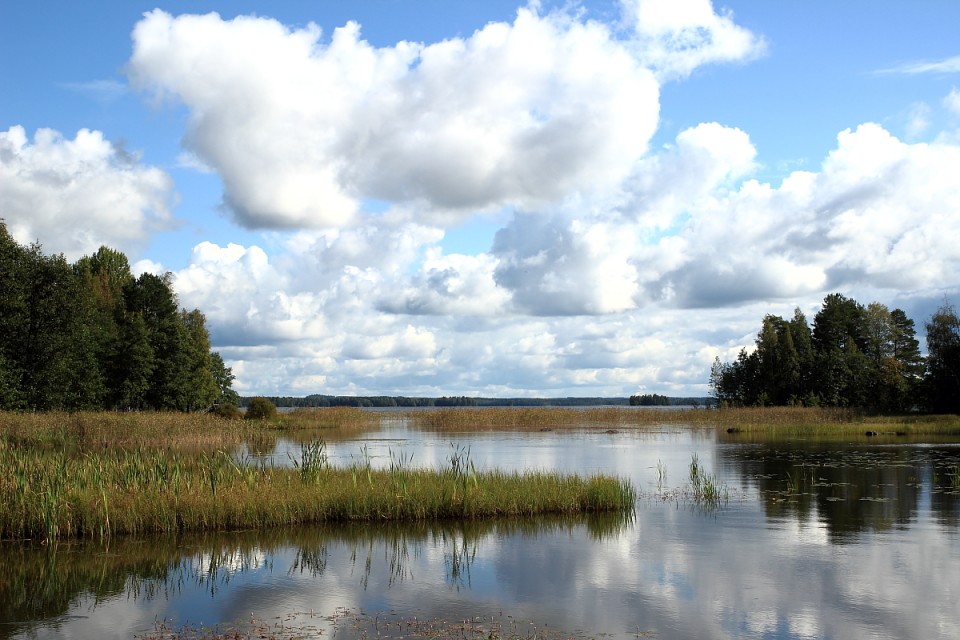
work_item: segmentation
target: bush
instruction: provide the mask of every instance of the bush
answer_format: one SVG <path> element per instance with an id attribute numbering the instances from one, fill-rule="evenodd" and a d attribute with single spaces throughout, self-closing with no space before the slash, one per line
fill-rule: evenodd
<path id="1" fill-rule="evenodd" d="M 238 407 L 230 403 L 222 403 L 212 408 L 212 413 L 221 418 L 228 419 L 239 419 L 243 417 L 243 414 Z"/>
<path id="2" fill-rule="evenodd" d="M 248 404 L 245 416 L 248 419 L 271 419 L 276 417 L 277 413 L 276 406 L 268 399 L 261 397 L 255 397 L 250 400 Z"/>

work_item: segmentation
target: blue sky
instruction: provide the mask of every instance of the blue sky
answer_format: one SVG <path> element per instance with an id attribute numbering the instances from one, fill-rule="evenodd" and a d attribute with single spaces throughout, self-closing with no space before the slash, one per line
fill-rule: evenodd
<path id="1" fill-rule="evenodd" d="M 561 395 L 704 394 L 710 363 L 751 344 L 764 313 L 790 314 L 798 305 L 811 319 L 824 295 L 832 291 L 905 309 L 921 326 L 935 306 L 956 296 L 960 220 L 960 60 L 960 4 L 951 1 L 891 2 L 644 0 L 537 4 L 381 0 L 366 2 L 89 2 L 2 3 L 0 16 L 0 213 L 17 239 L 75 259 L 104 244 L 127 252 L 136 270 L 171 271 L 182 304 L 205 311 L 216 347 L 236 373 L 238 391 L 253 394 Z"/>

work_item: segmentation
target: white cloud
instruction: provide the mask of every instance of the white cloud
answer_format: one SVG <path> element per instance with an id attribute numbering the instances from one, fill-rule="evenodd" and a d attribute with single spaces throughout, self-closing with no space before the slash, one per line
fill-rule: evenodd
<path id="1" fill-rule="evenodd" d="M 631 21 L 636 34 L 639 54 L 646 64 L 655 69 L 660 77 L 667 80 L 686 77 L 698 67 L 710 63 L 748 60 L 762 55 L 766 49 L 765 41 L 748 30 L 735 24 L 730 13 L 717 14 L 710 0 L 621 0 L 626 18 Z"/>
<path id="2" fill-rule="evenodd" d="M 605 26 L 556 13 L 542 16 L 529 9 L 520 9 L 513 24 L 491 23 L 467 38 L 456 38 L 433 44 L 402 43 L 379 49 L 362 40 L 355 22 L 335 30 L 327 42 L 315 24 L 293 31 L 270 19 L 246 17 L 225 21 L 215 14 L 172 16 L 158 10 L 148 13 L 133 31 L 134 50 L 127 69 L 133 85 L 185 104 L 191 113 L 185 143 L 191 152 L 223 177 L 226 201 L 244 225 L 272 227 L 327 227 L 348 225 L 367 197 L 412 206 L 427 215 L 466 215 L 507 205 L 534 207 L 554 202 L 575 191 L 603 189 L 617 184 L 644 152 L 658 122 L 658 83 Z"/>
<path id="3" fill-rule="evenodd" d="M 943 102 L 944 106 L 955 116 L 960 116 L 960 90 L 954 87 L 948 95 L 944 97 Z"/>
<path id="4" fill-rule="evenodd" d="M 859 288 L 932 292 L 956 286 L 951 275 L 960 265 L 960 249 L 948 240 L 960 234 L 960 187 L 952 176 L 960 160 L 960 146 L 945 144 L 906 144 L 876 124 L 866 124 L 838 135 L 838 147 L 827 157 L 819 173 L 795 172 L 779 188 L 749 180 L 735 192 L 708 196 L 689 209 L 690 219 L 680 234 L 683 246 L 668 237 L 659 243 L 683 250 L 683 258 L 648 283 L 647 292 L 681 305 L 704 306 L 753 300 L 813 297 L 831 290 Z M 661 253 L 655 251 L 641 261 L 643 273 L 656 273 Z"/>
<path id="5" fill-rule="evenodd" d="M 206 310 L 217 343 L 249 392 L 529 395 L 624 395 L 640 390 L 677 395 L 703 393 L 713 357 L 733 359 L 741 346 L 751 345 L 764 313 L 790 315 L 798 304 L 811 316 L 826 293 L 839 290 L 864 302 L 941 298 L 944 291 L 956 290 L 955 275 L 960 265 L 960 189 L 951 170 L 960 164 L 960 145 L 909 144 L 873 123 L 839 133 L 836 146 L 816 172 L 794 172 L 777 186 L 752 180 L 756 153 L 745 132 L 708 122 L 680 133 L 674 143 L 639 163 L 622 191 L 605 199 L 581 199 L 535 213 L 516 214 L 497 235 L 491 252 L 472 256 L 443 253 L 441 230 L 408 222 L 290 235 L 273 258 L 256 247 L 198 245 L 190 266 L 176 275 L 182 302 Z M 309 385 L 323 379 L 323 389 Z"/>
<path id="6" fill-rule="evenodd" d="M 925 61 L 908 63 L 890 68 L 881 70 L 880 73 L 895 73 L 911 75 L 931 73 L 948 74 L 960 72 L 960 56 L 954 56 L 943 60 L 933 61 Z"/>
<path id="7" fill-rule="evenodd" d="M 908 110 L 905 132 L 907 139 L 915 139 L 920 137 L 928 130 L 931 125 L 931 118 L 932 110 L 928 104 L 921 102 L 916 102 Z"/>
<path id="8" fill-rule="evenodd" d="M 47 253 L 64 253 L 70 260 L 95 252 L 102 244 L 126 251 L 136 251 L 146 243 L 151 232 L 172 227 L 174 223 L 170 210 L 173 198 L 173 184 L 169 176 L 160 169 L 139 164 L 135 157 L 105 139 L 101 132 L 81 129 L 71 141 L 51 129 L 38 129 L 31 143 L 22 126 L 14 126 L 0 134 L 0 212 L 14 238 L 20 243 L 30 243 L 40 239 Z"/>
<path id="9" fill-rule="evenodd" d="M 637 286 L 637 274 L 630 262 L 636 243 L 630 228 L 601 221 L 529 215 L 518 215 L 511 224 L 497 233 L 493 253 L 498 259 L 494 274 L 497 284 L 512 293 L 512 307 L 523 313 L 538 315 L 575 315 L 611 313 L 632 308 Z"/>

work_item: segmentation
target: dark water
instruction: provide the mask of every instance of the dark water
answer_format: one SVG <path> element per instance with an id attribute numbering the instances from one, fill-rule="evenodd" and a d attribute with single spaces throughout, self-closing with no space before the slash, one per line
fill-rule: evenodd
<path id="1" fill-rule="evenodd" d="M 314 633 L 316 637 L 427 637 L 426 630 L 462 620 L 522 637 L 562 630 L 575 637 L 745 638 L 960 638 L 960 500 L 953 476 L 960 464 L 960 443 L 922 443 L 893 438 L 761 445 L 682 428 L 657 432 L 436 435 L 410 431 L 399 422 L 361 440 L 328 445 L 334 465 L 365 459 L 380 467 L 402 458 L 414 466 L 446 467 L 453 446 L 468 447 L 476 468 L 553 469 L 582 473 L 603 472 L 628 476 L 643 493 L 632 518 L 547 519 L 403 526 L 335 526 L 152 539 L 116 539 L 109 544 L 73 544 L 47 548 L 0 542 L 0 637 L 128 638 L 154 630 L 157 624 L 230 625 Z M 693 455 L 726 491 L 727 500 L 716 506 L 699 504 L 688 495 L 688 468 Z M 281 463 L 299 455 L 299 444 L 282 442 L 276 451 L 260 452 Z"/>

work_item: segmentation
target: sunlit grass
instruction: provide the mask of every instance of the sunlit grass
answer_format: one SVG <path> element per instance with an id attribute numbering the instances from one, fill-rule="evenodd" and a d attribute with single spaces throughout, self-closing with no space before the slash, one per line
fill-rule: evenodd
<path id="1" fill-rule="evenodd" d="M 469 449 L 454 449 L 447 469 L 410 469 L 410 460 L 398 457 L 387 470 L 374 470 L 367 459 L 344 469 L 329 466 L 324 441 L 313 437 L 348 437 L 379 426 L 380 416 L 353 408 L 295 410 L 270 420 L 226 420 L 207 414 L 149 413 L 64 413 L 30 414 L 0 413 L 0 502 L 0 538 L 57 539 L 71 537 L 104 537 L 116 534 L 276 527 L 314 522 L 461 519 L 554 513 L 565 514 L 631 509 L 635 496 L 629 482 L 602 476 L 585 478 L 557 473 L 477 473 L 469 459 Z M 238 458 L 242 442 L 255 449 L 271 447 L 280 431 L 302 440 L 300 456 L 288 467 L 275 466 L 255 457 Z"/>
<path id="2" fill-rule="evenodd" d="M 841 408 L 764 407 L 727 409 L 704 412 L 720 432 L 752 437 L 807 436 L 825 437 L 838 436 L 891 436 L 932 435 L 951 436 L 960 435 L 960 416 L 910 414 L 894 416 L 869 415 L 855 409 Z"/>
<path id="3" fill-rule="evenodd" d="M 420 429 L 439 432 L 502 431 L 542 431 L 572 429 L 608 429 L 694 428 L 713 429 L 723 433 L 763 436 L 866 434 L 870 432 L 881 435 L 960 435 L 960 417 L 915 415 L 895 416 L 872 416 L 851 408 L 761 407 L 713 409 L 599 407 L 593 408 L 539 407 L 535 408 L 457 408 L 409 412 L 405 416 L 409 423 Z"/>
<path id="4" fill-rule="evenodd" d="M 586 477 L 547 472 L 506 473 L 498 471 L 477 472 L 469 459 L 469 450 L 454 448 L 446 470 L 407 468 L 401 461 L 385 470 L 372 469 L 368 460 L 342 469 L 328 466 L 322 443 L 304 446 L 294 467 L 276 467 L 254 459 L 237 459 L 222 449 L 209 453 L 167 449 L 93 449 L 72 453 L 57 448 L 23 446 L 22 442 L 4 438 L 0 447 L 0 500 L 5 507 L 0 514 L 0 537 L 56 539 L 71 537 L 104 537 L 116 534 L 263 528 L 321 522 L 462 519 L 543 514 L 567 514 L 631 510 L 636 496 L 630 482 L 602 475 Z"/>
<path id="5" fill-rule="evenodd" d="M 501 407 L 479 408 L 448 408 L 436 410 L 406 412 L 405 416 L 410 424 L 425 430 L 447 432 L 490 431 L 545 431 L 557 429 L 628 428 L 684 423 L 695 424 L 700 421 L 689 420 L 704 411 L 691 410 L 641 409 L 613 406 L 584 408 L 550 407 L 521 408 Z"/>

